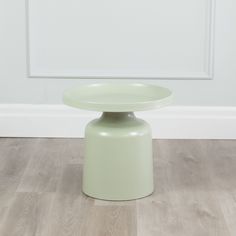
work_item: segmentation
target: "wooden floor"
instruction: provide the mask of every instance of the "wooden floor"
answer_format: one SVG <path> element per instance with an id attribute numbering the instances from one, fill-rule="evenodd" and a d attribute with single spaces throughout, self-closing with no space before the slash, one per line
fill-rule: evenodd
<path id="1" fill-rule="evenodd" d="M 225 236 L 236 236 L 236 141 L 196 140 L 159 140 L 154 142 L 155 186 L 156 190 L 152 196 L 135 201 L 117 202 L 112 202 L 96 200 L 84 196 L 81 192 L 81 179 L 83 159 L 83 140 L 77 139 L 0 138 L 0 236 L 137 236 Z"/>

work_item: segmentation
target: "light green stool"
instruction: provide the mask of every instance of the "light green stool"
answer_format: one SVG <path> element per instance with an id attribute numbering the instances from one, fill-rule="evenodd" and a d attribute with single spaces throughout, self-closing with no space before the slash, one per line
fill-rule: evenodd
<path id="1" fill-rule="evenodd" d="M 157 108 L 167 105 L 171 102 L 171 93 L 168 89 L 152 85 L 137 83 L 100 83 L 86 85 L 66 90 L 63 97 L 64 103 L 70 106 L 78 108 L 103 112 L 101 117 L 90 122 L 87 126 L 85 132 L 85 162 L 83 172 L 83 192 L 87 195 L 96 198 L 106 200 L 129 200 L 141 198 L 150 195 L 153 191 L 153 166 L 151 130 L 149 125 L 144 121 L 135 117 L 133 111 L 139 111 Z"/>

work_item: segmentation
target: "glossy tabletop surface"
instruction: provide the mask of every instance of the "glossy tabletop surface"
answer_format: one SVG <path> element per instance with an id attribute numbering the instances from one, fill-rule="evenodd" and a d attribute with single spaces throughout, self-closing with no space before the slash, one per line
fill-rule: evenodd
<path id="1" fill-rule="evenodd" d="M 70 106 L 82 109 L 104 112 L 121 112 L 136 111 L 140 111 L 158 108 L 167 105 L 171 102 L 172 98 L 172 92 L 166 88 L 148 84 L 138 83 L 96 83 L 92 84 L 88 84 L 68 89 L 64 91 L 63 99 L 64 103 Z"/>

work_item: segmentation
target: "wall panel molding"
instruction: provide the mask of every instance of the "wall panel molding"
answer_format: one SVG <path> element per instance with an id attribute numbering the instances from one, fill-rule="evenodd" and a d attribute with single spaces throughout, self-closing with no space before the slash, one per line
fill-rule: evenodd
<path id="1" fill-rule="evenodd" d="M 47 41 L 44 45 L 40 45 L 40 38 L 38 42 L 35 41 L 36 36 L 42 36 L 43 40 L 48 40 L 43 37 L 44 35 L 40 33 L 45 31 L 41 29 L 37 32 L 37 28 L 43 28 L 44 26 L 42 22 L 42 27 L 40 25 L 40 16 L 33 16 L 38 3 L 42 7 L 42 3 L 49 4 L 45 2 L 54 2 L 51 0 L 46 1 L 34 0 L 26 0 L 27 46 L 27 51 L 28 77 L 33 78 L 92 78 L 90 79 L 99 78 L 124 78 L 133 79 L 131 78 L 140 79 L 172 79 L 176 80 L 181 79 L 193 79 L 198 80 L 213 79 L 214 75 L 214 39 L 215 17 L 215 0 L 205 0 L 205 28 L 204 51 L 201 63 L 202 63 L 202 69 L 197 71 L 177 70 L 156 71 L 148 73 L 137 71 L 137 72 L 126 70 L 119 72 L 119 70 L 109 70 L 109 68 L 101 70 L 93 70 L 93 68 L 85 70 L 75 66 L 71 70 L 65 67 L 63 70 L 63 60 L 58 64 L 62 63 L 62 69 L 58 70 L 59 66 L 57 65 L 52 69 L 49 64 L 53 61 L 53 59 L 47 64 L 44 59 L 49 57 L 45 53 L 38 48 L 47 45 Z M 57 56 L 52 53 L 48 55 L 54 58 L 61 57 L 59 52 Z M 40 34 L 35 36 L 35 32 Z"/>

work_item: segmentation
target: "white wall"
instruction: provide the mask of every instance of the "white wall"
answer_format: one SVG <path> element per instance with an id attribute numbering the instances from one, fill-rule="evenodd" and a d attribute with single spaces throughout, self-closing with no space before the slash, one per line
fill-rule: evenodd
<path id="1" fill-rule="evenodd" d="M 10 103 L 57 104 L 61 103 L 61 99 L 62 93 L 65 88 L 84 83 L 88 83 L 96 81 L 108 81 L 103 79 L 47 78 L 50 74 L 47 70 L 43 77 L 33 78 L 29 78 L 28 74 L 27 63 L 31 63 L 32 66 L 36 66 L 32 72 L 37 75 L 36 69 L 39 69 L 40 64 L 36 59 L 32 61 L 27 61 L 27 53 L 28 43 L 26 25 L 26 9 L 24 0 L 0 0 L 0 99 L 0 103 Z M 179 74 L 173 70 L 171 73 L 167 60 L 165 64 L 168 68 L 167 74 L 161 74 L 160 71 L 154 71 L 155 77 L 167 77 L 163 79 L 132 79 L 132 81 L 144 81 L 148 83 L 153 83 L 168 87 L 174 91 L 175 95 L 175 105 L 214 106 L 236 106 L 236 95 L 235 91 L 236 83 L 236 68 L 235 64 L 236 60 L 236 2 L 233 0 L 216 0 L 215 15 L 215 33 L 213 49 L 214 49 L 214 64 L 213 79 L 208 79 L 190 78 L 194 71 L 191 70 L 188 77 L 183 80 L 179 79 Z M 199 58 L 202 54 L 201 53 L 196 61 L 193 58 L 189 65 L 194 65 L 195 62 L 197 71 L 201 71 Z M 66 76 L 68 73 L 66 66 L 61 73 L 57 68 L 53 72 L 55 75 Z M 32 43 L 34 56 L 37 56 L 37 41 L 33 40 Z M 202 18 L 201 11 L 196 10 L 196 18 L 188 18 L 192 22 L 198 17 Z M 202 8 L 203 1 L 191 0 L 191 2 Z M 204 38 L 208 34 L 199 28 L 196 29 L 198 33 L 202 32 Z M 31 3 L 36 2 L 46 3 L 45 1 L 33 0 L 29 0 Z M 191 38 L 191 43 L 196 46 L 195 38 Z M 80 71 L 73 71 L 73 75 L 79 75 Z M 170 12 L 173 12 L 171 1 L 167 1 L 170 3 Z M 186 58 L 180 55 L 184 63 L 186 63 Z M 193 53 L 197 55 L 197 50 L 194 48 Z M 178 61 L 176 56 L 172 62 Z M 185 72 L 188 67 L 184 64 Z M 185 4 L 183 0 L 180 0 L 181 4 Z M 205 19 L 205 24 L 210 23 Z M 74 63 L 75 69 L 78 64 Z M 48 54 L 43 54 L 43 58 Z M 169 75 L 173 79 L 168 79 Z M 207 25 L 204 29 L 208 30 Z M 162 58 L 157 55 L 159 60 Z M 52 7 L 52 15 L 54 14 Z M 203 39 L 199 36 L 199 40 Z M 39 40 L 38 45 L 41 45 Z M 184 50 L 183 44 L 181 46 Z M 43 13 L 39 11 L 39 14 Z"/>
<path id="2" fill-rule="evenodd" d="M 115 78 L 167 78 L 206 79 L 212 78 L 213 55 L 212 57 L 215 0 L 180 0 L 176 1 L 170 0 L 102 0 L 98 1 L 92 0 L 59 0 L 29 0 L 27 7 L 27 14 L 29 47 L 29 72 L 31 76 L 44 77 L 84 77 Z"/>

